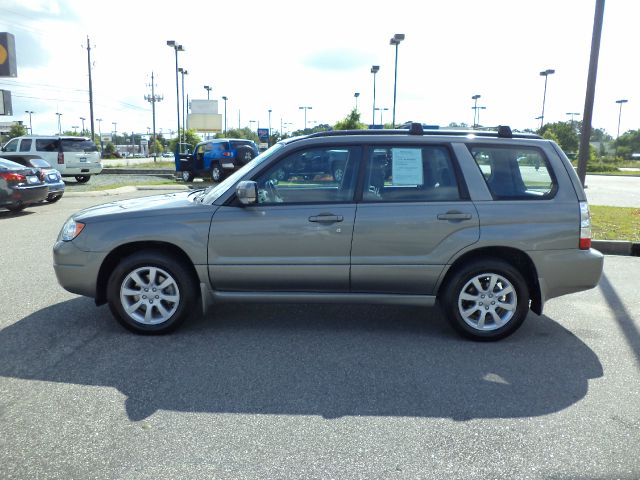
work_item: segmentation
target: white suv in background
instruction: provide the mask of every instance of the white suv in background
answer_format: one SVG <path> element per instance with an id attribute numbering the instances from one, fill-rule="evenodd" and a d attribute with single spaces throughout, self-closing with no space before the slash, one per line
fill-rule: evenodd
<path id="1" fill-rule="evenodd" d="M 1 156 L 8 159 L 14 156 L 34 155 L 44 159 L 60 172 L 63 177 L 75 177 L 77 182 L 84 183 L 88 181 L 91 175 L 99 174 L 102 170 L 102 165 L 100 161 L 100 154 L 94 142 L 87 137 L 67 136 L 30 136 L 17 137 L 12 139 L 3 146 Z"/>

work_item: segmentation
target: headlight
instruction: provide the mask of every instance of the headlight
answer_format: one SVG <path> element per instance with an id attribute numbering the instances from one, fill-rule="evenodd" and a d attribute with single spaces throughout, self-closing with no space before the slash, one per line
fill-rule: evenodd
<path id="1" fill-rule="evenodd" d="M 61 239 L 64 241 L 70 241 L 77 237 L 81 232 L 85 226 L 85 224 L 76 221 L 72 218 L 69 218 L 62 228 Z"/>

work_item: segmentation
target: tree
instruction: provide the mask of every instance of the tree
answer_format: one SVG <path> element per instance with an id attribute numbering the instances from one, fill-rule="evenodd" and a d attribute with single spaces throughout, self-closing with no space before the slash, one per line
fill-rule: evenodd
<path id="1" fill-rule="evenodd" d="M 636 153 L 640 152 L 640 130 L 636 130 L 634 131 L 628 131 L 619 137 L 614 143 L 619 156 L 626 157 L 630 157 L 632 153 Z"/>
<path id="2" fill-rule="evenodd" d="M 25 126 L 21 123 L 14 123 L 11 127 L 8 134 L 8 140 L 17 137 L 22 136 L 27 134 L 27 131 Z"/>
<path id="3" fill-rule="evenodd" d="M 189 130 L 184 131 L 184 139 L 183 143 L 190 144 L 192 149 L 197 144 L 202 141 L 200 137 L 196 134 L 194 130 L 189 129 Z M 180 139 L 179 137 L 175 137 L 169 141 L 169 149 L 172 153 L 176 151 L 176 146 Z"/>
<path id="4" fill-rule="evenodd" d="M 576 122 L 557 122 L 555 123 L 547 123 L 537 132 L 545 138 L 550 138 L 544 135 L 548 132 L 551 132 L 557 140 L 556 141 L 565 152 L 578 152 L 579 140 Z"/>
<path id="5" fill-rule="evenodd" d="M 360 121 L 360 113 L 354 108 L 343 120 L 339 121 L 334 125 L 333 130 L 352 130 L 367 129 L 367 125 Z"/>

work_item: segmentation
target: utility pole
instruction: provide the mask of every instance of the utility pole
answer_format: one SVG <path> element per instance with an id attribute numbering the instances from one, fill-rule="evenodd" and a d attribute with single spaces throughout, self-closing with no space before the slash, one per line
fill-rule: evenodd
<path id="1" fill-rule="evenodd" d="M 155 94 L 154 72 L 152 70 L 151 79 L 151 96 L 145 95 L 144 99 L 151 103 L 152 107 L 152 116 L 153 134 L 152 139 L 154 162 L 158 161 L 157 160 L 157 153 L 155 148 L 156 142 L 156 124 L 155 117 L 156 119 L 155 107 L 155 103 L 163 100 L 163 97 Z"/>
<path id="2" fill-rule="evenodd" d="M 91 61 L 91 50 L 89 37 L 87 35 L 87 43 L 88 65 L 89 92 L 90 115 L 91 133 L 91 140 L 94 141 L 95 134 L 94 123 L 93 98 L 92 86 Z"/>

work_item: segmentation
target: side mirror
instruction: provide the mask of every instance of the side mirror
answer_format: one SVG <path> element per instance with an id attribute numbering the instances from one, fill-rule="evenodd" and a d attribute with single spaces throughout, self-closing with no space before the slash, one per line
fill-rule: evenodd
<path id="1" fill-rule="evenodd" d="M 236 195 L 241 204 L 246 205 L 251 205 L 257 203 L 258 194 L 258 190 L 257 183 L 253 181 L 240 181 L 236 187 Z"/>

